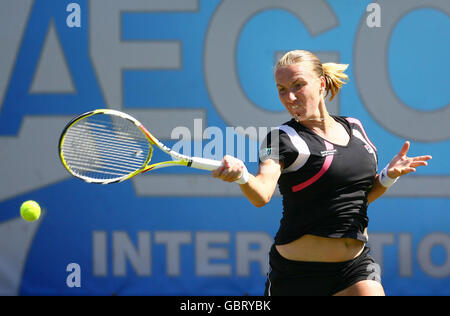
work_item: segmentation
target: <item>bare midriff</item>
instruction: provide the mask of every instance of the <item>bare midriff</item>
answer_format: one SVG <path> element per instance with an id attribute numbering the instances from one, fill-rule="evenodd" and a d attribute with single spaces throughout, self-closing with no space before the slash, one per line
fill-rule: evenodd
<path id="1" fill-rule="evenodd" d="M 342 262 L 354 259 L 361 254 L 365 246 L 364 242 L 356 239 L 348 238 L 330 238 L 312 235 L 307 234 L 287 244 L 280 245 L 276 245 L 276 249 L 284 258 L 297 261 L 318 262 Z M 367 238 L 367 229 L 364 232 Z"/>

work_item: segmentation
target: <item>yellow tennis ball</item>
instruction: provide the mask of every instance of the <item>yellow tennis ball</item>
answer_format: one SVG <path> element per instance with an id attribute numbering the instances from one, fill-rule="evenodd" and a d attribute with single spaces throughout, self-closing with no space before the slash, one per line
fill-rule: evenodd
<path id="1" fill-rule="evenodd" d="M 30 222 L 36 220 L 40 217 L 41 213 L 41 209 L 38 203 L 34 201 L 30 200 L 25 202 L 21 205 L 20 212 L 23 219 Z"/>

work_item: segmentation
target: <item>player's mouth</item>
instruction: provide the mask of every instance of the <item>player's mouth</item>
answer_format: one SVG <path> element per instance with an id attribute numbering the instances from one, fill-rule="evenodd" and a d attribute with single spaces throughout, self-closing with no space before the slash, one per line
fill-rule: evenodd
<path id="1" fill-rule="evenodd" d="M 299 104 L 288 104 L 289 109 L 296 110 L 300 109 L 301 107 L 301 105 Z"/>
<path id="2" fill-rule="evenodd" d="M 299 104 L 293 104 L 295 105 L 290 105 L 289 108 L 292 114 L 293 113 L 298 113 L 300 110 L 300 112 L 304 112 L 304 110 L 305 110 L 303 106 Z"/>
<path id="3" fill-rule="evenodd" d="M 298 121 L 301 120 L 302 115 L 306 114 L 305 113 L 305 107 L 300 104 L 292 104 L 290 105 L 289 106 L 289 110 L 290 114 L 294 117 L 294 119 Z"/>

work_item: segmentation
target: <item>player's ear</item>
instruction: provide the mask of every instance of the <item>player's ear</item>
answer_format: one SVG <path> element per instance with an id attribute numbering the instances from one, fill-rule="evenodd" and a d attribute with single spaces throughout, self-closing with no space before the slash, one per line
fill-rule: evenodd
<path id="1" fill-rule="evenodd" d="M 326 80 L 324 76 L 321 76 L 319 77 L 320 81 L 320 89 L 319 91 L 320 95 L 324 95 L 326 86 Z"/>

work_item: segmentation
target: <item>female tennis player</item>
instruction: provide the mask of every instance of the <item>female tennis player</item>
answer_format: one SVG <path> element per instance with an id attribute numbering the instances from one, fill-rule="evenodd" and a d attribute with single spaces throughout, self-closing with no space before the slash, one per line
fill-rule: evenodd
<path id="1" fill-rule="evenodd" d="M 269 133 L 261 147 L 259 169 L 256 176 L 249 174 L 243 162 L 231 156 L 223 157 L 223 166 L 212 172 L 213 176 L 229 182 L 238 182 L 243 193 L 257 208 L 269 203 L 277 184 L 283 199 L 283 215 L 269 255 L 270 271 L 267 278 L 265 295 L 368 295 L 372 296 L 385 295 L 374 260 L 369 254 L 367 229 L 368 223 L 367 206 L 379 197 L 401 176 L 415 171 L 417 167 L 426 165 L 431 156 L 406 157 L 411 143 L 405 142 L 400 151 L 381 172 L 377 174 L 377 150 L 368 137 L 360 121 L 354 118 L 330 115 L 327 110 L 325 99 L 329 93 L 332 100 L 348 78 L 344 72 L 348 65 L 329 63 L 322 64 L 315 55 L 307 51 L 297 50 L 286 53 L 275 66 L 275 78 L 280 100 L 293 118 Z"/>

